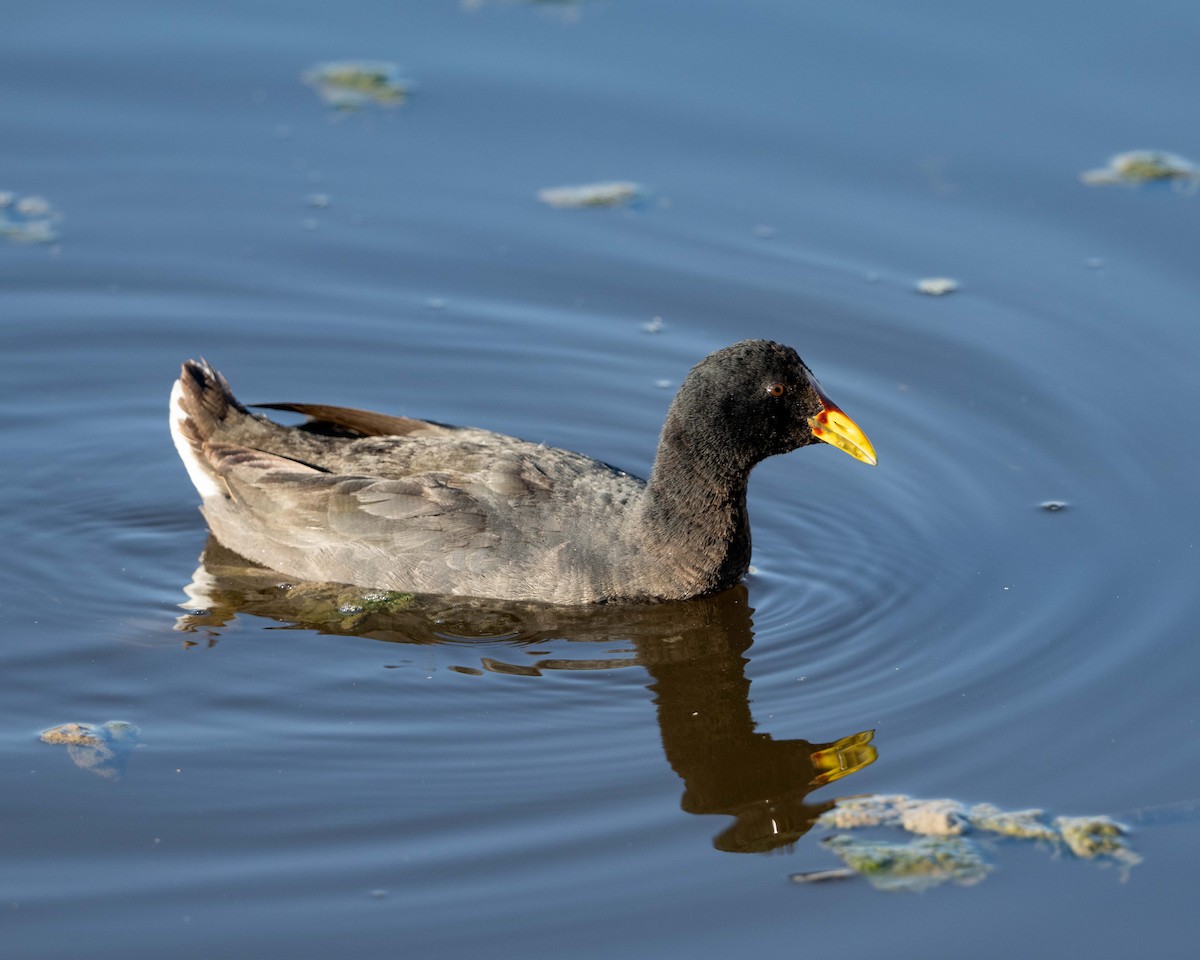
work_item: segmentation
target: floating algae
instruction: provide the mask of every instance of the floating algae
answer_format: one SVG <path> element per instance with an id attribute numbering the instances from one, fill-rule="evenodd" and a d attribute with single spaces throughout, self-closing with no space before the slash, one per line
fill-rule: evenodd
<path id="1" fill-rule="evenodd" d="M 955 800 L 941 799 L 940 800 L 910 801 L 901 808 L 901 827 L 911 833 L 930 836 L 957 836 L 969 830 L 964 806 Z"/>
<path id="2" fill-rule="evenodd" d="M 865 877 L 876 889 L 920 891 L 949 882 L 965 885 L 977 883 L 991 871 L 977 847 L 961 837 L 919 837 L 907 843 L 892 843 L 836 835 L 823 841 L 823 845 L 834 852 L 849 867 Z"/>
<path id="3" fill-rule="evenodd" d="M 642 197 L 644 192 L 642 187 L 631 181 L 609 181 L 575 186 L 567 186 L 541 189 L 538 193 L 538 199 L 550 206 L 558 208 L 578 208 L 628 205 Z"/>
<path id="4" fill-rule="evenodd" d="M 1136 184 L 1159 181 L 1194 182 L 1200 179 L 1200 168 L 1181 156 L 1164 151 L 1146 150 L 1136 150 L 1118 154 L 1111 158 L 1108 167 L 1087 171 L 1081 174 L 1082 182 L 1089 185 Z"/>
<path id="5" fill-rule="evenodd" d="M 1093 860 L 1108 860 L 1130 867 L 1141 862 L 1141 857 L 1130 848 L 1126 840 L 1128 828 L 1109 817 L 1101 815 L 1090 817 L 1056 817 L 1054 823 L 1063 841 L 1077 858 Z"/>
<path id="6" fill-rule="evenodd" d="M 320 63 L 303 73 L 303 81 L 313 87 L 325 102 L 336 108 L 344 110 L 360 109 L 373 103 L 385 106 L 395 106 L 405 102 L 410 92 L 412 83 L 402 77 L 398 65 L 385 61 L 341 61 Z"/>
<path id="7" fill-rule="evenodd" d="M 980 847 L 964 834 L 988 834 L 1000 838 L 1039 842 L 1083 860 L 1117 863 L 1127 870 L 1142 860 L 1128 845 L 1128 828 L 1109 817 L 1058 817 L 1048 823 L 1041 809 L 1006 811 L 987 803 L 968 807 L 953 799 L 920 800 L 901 794 L 856 796 L 840 799 L 816 821 L 818 825 L 841 831 L 884 828 L 902 830 L 916 837 L 906 843 L 862 839 L 838 832 L 822 842 L 850 868 L 865 876 L 879 890 L 922 890 L 948 882 L 967 884 L 979 882 L 991 869 Z M 793 875 L 794 882 L 807 882 L 804 874 Z"/>
<path id="8" fill-rule="evenodd" d="M 930 296 L 943 296 L 958 290 L 959 286 L 957 281 L 948 277 L 931 277 L 919 280 L 916 285 L 917 291 Z"/>
<path id="9" fill-rule="evenodd" d="M 899 803 L 909 798 L 903 795 L 865 795 L 845 798 L 838 800 L 835 806 L 821 815 L 815 825 L 837 829 L 850 829 L 885 826 L 899 826 Z"/>
<path id="10" fill-rule="evenodd" d="M 71 759 L 77 766 L 107 779 L 118 779 L 124 772 L 127 761 L 134 748 L 140 745 L 140 729 L 135 725 L 125 721 L 109 721 L 103 724 L 96 724 L 73 722 L 60 725 L 43 731 L 39 738 L 45 743 L 66 745 Z"/>
<path id="11" fill-rule="evenodd" d="M 328 584 L 279 584 L 280 591 L 295 603 L 297 616 L 302 623 L 326 625 L 341 630 L 350 630 L 364 626 L 373 614 L 387 615 L 406 608 L 414 601 L 414 594 L 394 591 L 365 591 L 351 587 L 331 590 Z"/>
<path id="12" fill-rule="evenodd" d="M 896 827 L 915 834 L 935 836 L 952 836 L 961 834 L 969 828 L 966 808 L 955 800 L 919 800 L 903 795 L 873 795 L 846 798 L 838 801 L 836 806 L 824 813 L 817 821 L 818 825 L 840 829 L 853 829 L 871 827 Z"/>
<path id="13" fill-rule="evenodd" d="M 54 226 L 62 217 L 44 198 L 37 196 L 18 197 L 10 192 L 0 192 L 0 236 L 19 243 L 52 243 L 59 238 Z"/>
<path id="14" fill-rule="evenodd" d="M 1060 839 L 1059 833 L 1044 821 L 1044 811 L 1037 809 L 1030 809 L 1018 811 L 1005 811 L 990 804 L 979 804 L 972 807 L 969 812 L 969 823 L 973 828 L 1002 836 L 1023 839 L 1056 842 Z"/>
<path id="15" fill-rule="evenodd" d="M 387 612 L 408 606 L 414 598 L 414 594 L 394 591 L 373 591 L 361 594 L 353 593 L 347 598 L 343 595 L 339 595 L 338 613 L 351 614 L 377 612 Z"/>

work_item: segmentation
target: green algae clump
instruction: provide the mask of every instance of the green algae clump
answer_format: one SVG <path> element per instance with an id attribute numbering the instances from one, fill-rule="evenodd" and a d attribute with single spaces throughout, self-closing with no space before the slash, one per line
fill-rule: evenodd
<path id="1" fill-rule="evenodd" d="M 340 61 L 317 64 L 303 74 L 304 82 L 315 89 L 324 101 L 335 108 L 345 110 L 359 109 L 372 103 L 385 106 L 395 106 L 405 102 L 411 91 L 411 83 L 402 77 L 398 65 L 385 61 Z"/>
<path id="2" fill-rule="evenodd" d="M 70 758 L 77 766 L 107 779 L 115 780 L 122 776 L 129 756 L 136 747 L 141 745 L 140 730 L 135 724 L 126 721 L 114 720 L 101 724 L 70 722 L 47 729 L 41 733 L 40 740 L 45 743 L 63 745 L 67 747 Z"/>
<path id="3" fill-rule="evenodd" d="M 991 870 L 974 844 L 961 837 L 919 837 L 907 843 L 893 843 L 836 835 L 823 841 L 823 845 L 832 851 L 850 868 L 861 874 L 877 889 L 893 891 L 921 891 L 949 882 L 965 885 L 972 885 L 984 879 Z"/>
<path id="4" fill-rule="evenodd" d="M 836 806 L 822 814 L 817 821 L 819 825 L 841 830 L 880 827 L 897 827 L 914 834 L 934 836 L 952 836 L 964 833 L 969 827 L 966 808 L 959 802 L 948 799 L 920 800 L 901 794 L 849 797 L 838 800 Z"/>
<path id="5" fill-rule="evenodd" d="M 1126 838 L 1129 828 L 1105 815 L 1087 817 L 1058 817 L 1053 821 L 1064 843 L 1077 858 L 1092 860 L 1110 860 L 1128 867 L 1140 863 L 1142 858 L 1129 847 Z"/>
<path id="6" fill-rule="evenodd" d="M 1190 161 L 1174 153 L 1154 150 L 1136 150 L 1118 154 L 1111 158 L 1107 167 L 1083 172 L 1081 181 L 1088 185 L 1135 184 L 1159 181 L 1196 182 L 1200 177 L 1200 169 Z"/>
<path id="7" fill-rule="evenodd" d="M 818 825 L 838 831 L 893 829 L 916 836 L 906 843 L 860 838 L 841 831 L 823 840 L 823 845 L 841 858 L 848 868 L 864 875 L 879 890 L 921 890 L 947 882 L 970 884 L 982 880 L 991 869 L 982 849 L 964 834 L 987 835 L 1008 840 L 1034 841 L 1081 859 L 1100 864 L 1117 863 L 1125 874 L 1143 859 L 1128 845 L 1128 828 L 1108 816 L 1058 817 L 1048 823 L 1041 809 L 1006 811 L 987 803 L 967 807 L 954 799 L 917 799 L 901 794 L 842 797 L 816 820 Z M 803 883 L 802 874 L 792 878 Z"/>
<path id="8" fill-rule="evenodd" d="M 969 813 L 969 822 L 973 828 L 1006 837 L 1028 840 L 1058 842 L 1060 838 L 1058 831 L 1044 821 L 1044 812 L 1039 809 L 1030 809 L 1017 811 L 1005 811 L 991 804 L 983 803 L 971 807 Z"/>

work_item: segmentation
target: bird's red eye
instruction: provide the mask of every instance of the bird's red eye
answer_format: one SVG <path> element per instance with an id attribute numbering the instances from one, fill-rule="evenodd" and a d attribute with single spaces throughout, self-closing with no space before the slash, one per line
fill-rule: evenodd
<path id="1" fill-rule="evenodd" d="M 767 388 L 767 393 L 772 397 L 777 398 L 783 396 L 786 391 L 785 385 L 779 382 L 772 382 Z"/>

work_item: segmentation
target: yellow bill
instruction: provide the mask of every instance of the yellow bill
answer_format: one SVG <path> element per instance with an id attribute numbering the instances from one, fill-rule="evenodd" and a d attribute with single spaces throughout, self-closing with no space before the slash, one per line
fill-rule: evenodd
<path id="1" fill-rule="evenodd" d="M 825 408 L 808 420 L 813 434 L 817 439 L 830 444 L 857 459 L 872 466 L 877 465 L 877 457 L 872 444 L 856 423 L 828 398 L 820 386 L 813 384 Z"/>

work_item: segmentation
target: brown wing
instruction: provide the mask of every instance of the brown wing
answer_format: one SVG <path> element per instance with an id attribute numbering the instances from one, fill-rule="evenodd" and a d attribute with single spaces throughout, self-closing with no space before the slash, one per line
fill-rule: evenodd
<path id="1" fill-rule="evenodd" d="M 306 428 L 318 428 L 324 424 L 330 424 L 363 437 L 379 436 L 446 435 L 457 433 L 460 428 L 412 418 L 396 416 L 354 408 L 319 404 L 289 403 L 266 403 L 252 405 L 257 408 L 292 411 L 309 417 Z"/>

